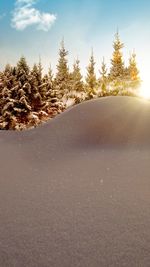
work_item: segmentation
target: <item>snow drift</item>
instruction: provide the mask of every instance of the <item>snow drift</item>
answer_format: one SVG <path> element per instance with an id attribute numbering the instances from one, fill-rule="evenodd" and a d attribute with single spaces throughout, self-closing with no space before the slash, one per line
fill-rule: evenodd
<path id="1" fill-rule="evenodd" d="M 150 234 L 149 230 L 150 212 L 150 199 L 149 195 L 150 181 L 149 161 L 150 137 L 150 102 L 139 99 L 127 97 L 111 97 L 84 103 L 72 108 L 46 124 L 35 129 L 22 132 L 14 132 L 0 131 L 1 164 L 0 193 L 0 266 L 13 266 L 17 267 L 24 266 L 32 267 L 37 266 L 65 267 L 88 266 L 94 267 L 105 266 L 149 266 L 150 258 Z"/>

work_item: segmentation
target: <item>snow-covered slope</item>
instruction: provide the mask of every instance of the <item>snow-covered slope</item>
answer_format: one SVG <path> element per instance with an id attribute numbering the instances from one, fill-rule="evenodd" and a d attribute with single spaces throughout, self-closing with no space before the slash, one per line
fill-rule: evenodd
<path id="1" fill-rule="evenodd" d="M 36 129 L 22 132 L 0 132 L 0 144 L 1 152 L 0 161 L 1 165 L 0 172 L 0 266 L 31 267 L 74 267 L 133 266 L 141 266 L 148 267 L 150 260 L 150 234 L 149 230 L 150 212 L 150 199 L 149 195 L 150 181 L 150 171 L 149 167 L 150 155 L 150 102 L 134 98 L 124 97 L 111 97 L 87 102 L 72 108 L 46 124 Z"/>

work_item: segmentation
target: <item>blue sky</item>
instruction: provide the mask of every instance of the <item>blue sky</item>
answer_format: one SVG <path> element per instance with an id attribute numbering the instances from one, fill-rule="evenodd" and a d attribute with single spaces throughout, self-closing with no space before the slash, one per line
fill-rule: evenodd
<path id="1" fill-rule="evenodd" d="M 1 0 L 0 3 L 0 66 L 1 68 L 8 62 L 14 65 L 21 55 L 25 55 L 30 65 L 32 65 L 34 61 L 38 61 L 39 55 L 41 56 L 45 71 L 51 62 L 54 69 L 57 61 L 59 45 L 62 38 L 64 35 L 66 47 L 69 51 L 69 63 L 72 64 L 76 56 L 80 57 L 82 71 L 84 74 L 92 46 L 93 47 L 96 61 L 97 63 L 96 68 L 98 72 L 103 56 L 105 56 L 108 67 L 112 52 L 112 43 L 115 31 L 119 27 L 120 36 L 125 45 L 123 52 L 126 63 L 129 56 L 129 52 L 135 48 L 137 55 L 137 59 L 143 80 L 148 77 L 148 70 L 150 62 L 150 54 L 149 50 L 150 44 L 150 19 L 149 15 L 150 5 L 150 0 L 112 0 L 57 0 Z"/>

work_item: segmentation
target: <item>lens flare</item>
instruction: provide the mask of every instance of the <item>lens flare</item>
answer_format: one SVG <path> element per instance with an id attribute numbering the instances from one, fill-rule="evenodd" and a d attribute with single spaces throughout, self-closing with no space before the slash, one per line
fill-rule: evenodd
<path id="1" fill-rule="evenodd" d="M 150 99 L 150 80 L 149 82 L 147 81 L 146 81 L 142 83 L 139 93 L 140 96 L 147 99 Z"/>

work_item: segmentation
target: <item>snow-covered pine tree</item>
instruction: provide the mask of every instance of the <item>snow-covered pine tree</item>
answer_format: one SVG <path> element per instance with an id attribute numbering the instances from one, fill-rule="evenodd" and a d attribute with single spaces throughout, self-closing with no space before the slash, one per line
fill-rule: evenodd
<path id="1" fill-rule="evenodd" d="M 9 128 L 10 127 L 6 125 L 12 123 L 12 121 L 15 121 L 13 114 L 7 114 L 7 109 L 10 109 L 10 107 L 12 108 L 14 104 L 14 100 L 11 95 L 11 90 L 15 84 L 16 80 L 16 78 L 13 74 L 13 69 L 8 63 L 5 67 L 4 71 L 1 73 L 0 92 L 0 129 L 7 127 Z"/>
<path id="2" fill-rule="evenodd" d="M 51 66 L 51 64 L 48 70 L 48 74 L 45 74 L 43 78 L 42 77 L 42 81 L 41 88 L 44 93 L 43 95 L 44 99 L 48 104 L 49 102 L 51 91 L 54 87 L 54 83 L 53 72 Z"/>
<path id="3" fill-rule="evenodd" d="M 50 66 L 48 72 L 48 76 L 47 73 L 44 77 L 43 82 L 44 82 L 47 89 L 46 97 L 47 101 L 47 108 L 46 110 L 50 117 L 54 117 L 55 116 L 63 111 L 64 111 L 65 107 L 63 102 L 62 99 L 59 99 L 59 93 L 60 93 L 58 88 L 55 83 L 54 77 L 51 65 Z"/>
<path id="4" fill-rule="evenodd" d="M 12 74 L 12 68 L 10 64 L 6 64 L 4 71 L 4 75 L 7 75 L 5 76 L 10 75 Z"/>
<path id="5" fill-rule="evenodd" d="M 90 99 L 94 97 L 95 95 L 96 97 L 97 81 L 95 71 L 95 64 L 96 64 L 94 59 L 93 50 L 92 51 L 89 64 L 87 68 L 86 84 L 85 87 L 87 95 L 87 99 Z"/>
<path id="6" fill-rule="evenodd" d="M 124 67 L 124 63 L 122 57 L 122 53 L 121 51 L 124 46 L 124 45 L 120 40 L 119 34 L 117 30 L 117 33 L 115 35 L 115 39 L 113 45 L 114 50 L 112 60 L 111 59 L 112 68 L 111 66 L 109 77 L 110 81 L 112 81 L 116 80 L 121 81 L 124 77 L 124 72 L 125 68 Z"/>
<path id="7" fill-rule="evenodd" d="M 77 58 L 74 63 L 73 66 L 73 71 L 71 75 L 71 79 L 72 79 L 71 85 L 72 89 L 70 90 L 78 92 L 83 92 L 83 78 L 81 74 L 80 66 L 80 62 L 78 58 Z"/>
<path id="8" fill-rule="evenodd" d="M 3 106 L 1 114 L 1 120 L 0 127 L 6 129 L 17 129 L 17 127 L 21 129 L 22 128 L 18 125 L 24 125 L 26 124 L 28 120 L 27 118 L 31 110 L 31 108 L 28 102 L 27 101 L 25 93 L 23 89 L 19 88 L 19 84 L 16 84 L 15 86 L 10 89 L 6 88 L 6 87 L 2 90 L 1 101 L 3 101 Z"/>
<path id="9" fill-rule="evenodd" d="M 26 82 L 28 81 L 28 77 L 30 70 L 29 66 L 28 65 L 25 57 L 23 55 L 18 62 L 17 64 L 16 73 L 17 79 L 21 82 L 21 86 L 22 85 Z"/>
<path id="10" fill-rule="evenodd" d="M 18 90 L 23 90 L 26 97 L 26 101 L 31 105 L 32 101 L 31 100 L 31 94 L 32 94 L 31 90 L 31 86 L 30 82 L 31 80 L 30 73 L 30 69 L 27 63 L 26 58 L 22 56 L 18 62 L 17 65 L 16 70 L 17 86 L 12 89 L 13 91 Z M 18 89 L 16 89 L 17 87 L 18 85 Z"/>
<path id="11" fill-rule="evenodd" d="M 39 62 L 37 68 L 38 66 L 38 76 L 39 86 L 42 82 L 42 75 L 43 69 L 42 65 L 41 58 L 39 58 Z"/>
<path id="12" fill-rule="evenodd" d="M 9 90 L 9 96 L 7 97 L 3 97 L 5 98 L 5 102 L 3 107 L 2 114 L 3 120 L 7 123 L 6 127 L 10 129 L 14 129 L 14 127 L 18 127 L 13 122 L 12 126 L 12 118 L 14 118 L 16 123 L 18 123 L 18 126 L 19 127 L 28 124 L 29 120 L 29 115 L 30 117 L 32 112 L 34 112 L 35 106 L 34 104 L 33 106 L 33 99 L 35 99 L 35 95 L 33 91 L 32 92 L 32 87 L 30 71 L 29 67 L 26 61 L 25 57 L 21 57 L 17 64 L 17 67 L 12 70 L 13 75 L 15 78 L 14 84 L 8 87 L 7 85 L 7 90 Z M 6 89 L 5 87 L 5 91 L 6 93 Z"/>
<path id="13" fill-rule="evenodd" d="M 0 85 L 0 117 L 2 121 L 2 119 L 3 109 L 5 105 L 8 101 L 10 97 L 10 89 L 9 89 L 5 86 L 4 85 L 2 82 Z"/>
<path id="14" fill-rule="evenodd" d="M 75 104 L 77 104 L 83 101 L 85 97 L 84 85 L 83 81 L 83 77 L 81 73 L 80 66 L 80 62 L 78 58 L 77 58 L 74 63 L 73 66 L 73 70 L 71 74 L 71 90 L 69 95 L 73 100 L 74 98 Z"/>
<path id="15" fill-rule="evenodd" d="M 4 87 L 11 88 L 12 88 L 15 83 L 16 79 L 16 77 L 14 73 L 14 68 L 9 64 L 8 63 L 5 67 L 4 71 L 2 75 L 3 89 Z"/>
<path id="16" fill-rule="evenodd" d="M 31 75 L 35 78 L 34 83 L 34 85 L 38 87 L 40 83 L 39 72 L 37 64 L 35 63 L 33 66 L 32 70 L 31 71 Z"/>
<path id="17" fill-rule="evenodd" d="M 54 78 L 53 72 L 51 64 L 50 65 L 48 70 L 48 74 L 45 75 L 43 79 L 43 84 L 44 82 L 47 89 L 46 96 L 46 98 L 50 106 L 51 96 L 51 94 L 54 89 L 55 89 Z"/>
<path id="18" fill-rule="evenodd" d="M 48 74 L 45 74 L 43 78 L 42 77 L 42 82 L 40 86 L 39 85 L 40 91 L 42 94 L 42 100 L 44 101 L 45 105 L 43 108 L 42 112 L 39 113 L 41 114 L 45 114 L 44 116 L 46 116 L 46 112 L 48 114 L 49 114 L 49 110 L 51 105 L 50 106 L 51 96 L 51 91 L 53 90 L 54 86 L 53 75 L 51 67 L 51 65 L 48 71 Z"/>
<path id="19" fill-rule="evenodd" d="M 41 81 L 41 72 L 42 67 L 40 61 L 38 66 L 35 63 L 31 72 L 30 69 L 25 58 L 23 57 L 22 56 L 17 65 L 17 67 L 16 71 L 18 84 L 19 85 L 19 89 L 23 89 L 25 93 L 26 100 L 29 105 L 31 108 L 32 112 L 38 112 L 42 109 L 45 104 L 40 93 L 40 89 L 39 89 Z M 31 118 L 31 113 L 30 116 Z"/>
<path id="20" fill-rule="evenodd" d="M 129 60 L 129 69 L 128 67 L 131 82 L 131 86 L 136 89 L 137 88 L 140 86 L 140 82 L 139 71 L 137 65 L 136 58 L 136 54 L 137 53 L 133 52 L 130 57 Z"/>
<path id="21" fill-rule="evenodd" d="M 59 92 L 58 96 L 60 100 L 65 96 L 67 97 L 67 95 L 70 89 L 70 77 L 68 65 L 67 54 L 68 56 L 68 51 L 66 51 L 64 44 L 64 40 L 62 40 L 61 45 L 59 52 L 59 58 L 57 66 L 57 71 L 55 81 L 55 87 Z"/>
<path id="22" fill-rule="evenodd" d="M 107 91 L 108 78 L 107 75 L 107 69 L 104 57 L 103 59 L 100 72 L 101 77 L 100 78 L 100 96 L 106 96 L 108 92 Z"/>
<path id="23" fill-rule="evenodd" d="M 54 76 L 51 64 L 50 65 L 48 71 L 48 78 L 50 83 L 53 84 L 54 82 Z"/>
<path id="24" fill-rule="evenodd" d="M 39 61 L 39 62 L 37 66 L 37 76 L 38 84 L 39 92 L 41 96 L 43 101 L 45 101 L 45 97 L 46 95 L 47 89 L 43 83 L 42 73 L 43 71 L 41 60 L 40 58 Z"/>
<path id="25" fill-rule="evenodd" d="M 31 87 L 31 94 L 29 95 L 30 103 L 32 107 L 32 109 L 34 112 L 38 112 L 43 108 L 45 104 L 44 99 L 44 97 L 42 98 L 39 87 L 41 86 L 41 80 L 40 78 L 38 66 L 35 63 L 33 67 L 33 68 L 29 76 L 29 83 Z"/>
<path id="26" fill-rule="evenodd" d="M 7 87 L 10 85 L 9 81 L 9 77 L 11 74 L 11 67 L 8 63 L 5 67 L 5 68 L 3 72 L 0 72 L 0 116 L 2 115 L 2 111 L 4 104 L 4 98 L 5 100 L 4 94 L 7 98 L 8 96 L 8 91 L 9 91 Z"/>

